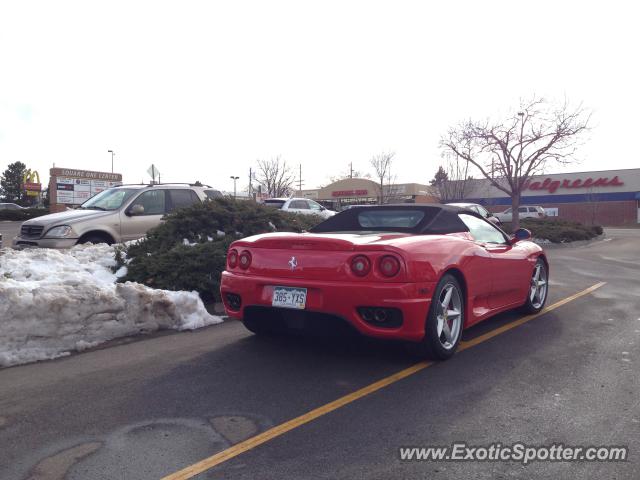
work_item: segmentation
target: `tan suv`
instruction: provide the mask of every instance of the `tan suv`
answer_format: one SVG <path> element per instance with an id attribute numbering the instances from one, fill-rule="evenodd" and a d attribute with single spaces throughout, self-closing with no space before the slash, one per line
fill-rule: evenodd
<path id="1" fill-rule="evenodd" d="M 79 243 L 119 243 L 143 237 L 148 230 L 160 224 L 164 215 L 177 209 L 220 196 L 220 192 L 209 187 L 175 184 L 161 184 L 157 185 L 127 185 L 111 188 L 96 195 L 75 209 L 34 218 L 23 223 L 19 235 L 13 239 L 13 246 L 18 248 L 26 247 L 68 248 Z"/>

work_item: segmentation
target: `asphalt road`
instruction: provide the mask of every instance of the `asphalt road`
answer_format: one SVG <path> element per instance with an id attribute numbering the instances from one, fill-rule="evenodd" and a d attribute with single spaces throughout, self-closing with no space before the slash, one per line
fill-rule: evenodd
<path id="1" fill-rule="evenodd" d="M 4 221 L 0 221 L 0 233 L 3 238 L 3 245 L 6 247 L 10 246 L 13 238 L 19 233 L 21 224 L 23 222 Z"/>
<path id="2" fill-rule="evenodd" d="M 228 479 L 327 479 L 576 478 L 640 479 L 640 230 L 632 230 L 584 247 L 550 249 L 551 283 L 549 305 L 603 281 L 605 286 L 458 354 L 448 362 L 438 363 L 232 458 L 195 478 Z M 0 479 L 147 479 L 162 477 L 414 364 L 401 346 L 367 340 L 259 339 L 234 321 L 202 330 L 129 340 L 59 360 L 0 370 Z M 527 466 L 503 462 L 400 462 L 398 447 L 445 445 L 461 441 L 471 445 L 526 443 L 532 445 L 628 445 L 630 460 L 619 463 L 534 463 Z M 516 313 L 499 316 L 465 332 L 467 341 L 521 318 Z"/>

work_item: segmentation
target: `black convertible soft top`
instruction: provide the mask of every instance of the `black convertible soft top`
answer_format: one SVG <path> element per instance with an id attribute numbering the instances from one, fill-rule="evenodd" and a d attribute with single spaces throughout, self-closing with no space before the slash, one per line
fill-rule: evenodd
<path id="1" fill-rule="evenodd" d="M 480 218 L 483 218 L 475 212 L 454 206 L 435 204 L 392 204 L 387 205 L 352 207 L 328 219 L 309 230 L 312 233 L 375 231 L 387 231 L 420 234 L 443 234 L 468 231 L 467 227 L 457 215 L 462 213 Z"/>

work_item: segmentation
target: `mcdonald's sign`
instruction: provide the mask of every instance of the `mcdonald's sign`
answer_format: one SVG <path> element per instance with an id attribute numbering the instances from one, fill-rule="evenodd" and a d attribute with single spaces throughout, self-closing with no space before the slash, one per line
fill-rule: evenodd
<path id="1" fill-rule="evenodd" d="M 28 169 L 25 173 L 23 177 L 23 188 L 26 192 L 28 196 L 38 196 L 41 191 L 41 183 L 38 171 Z"/>

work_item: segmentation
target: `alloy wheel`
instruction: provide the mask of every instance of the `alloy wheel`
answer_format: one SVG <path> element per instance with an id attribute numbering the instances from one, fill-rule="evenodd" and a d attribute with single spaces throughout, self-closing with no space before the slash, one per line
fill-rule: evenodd
<path id="1" fill-rule="evenodd" d="M 437 312 L 437 321 L 436 330 L 440 343 L 444 349 L 452 349 L 456 344 L 461 331 L 462 321 L 462 298 L 459 290 L 454 284 L 448 283 L 443 288 L 438 299 Z"/>
<path id="2" fill-rule="evenodd" d="M 538 262 L 535 267 L 532 275 L 530 287 L 529 298 L 532 306 L 536 309 L 540 308 L 544 304 L 547 293 L 547 283 L 548 285 L 546 268 L 542 262 Z"/>

